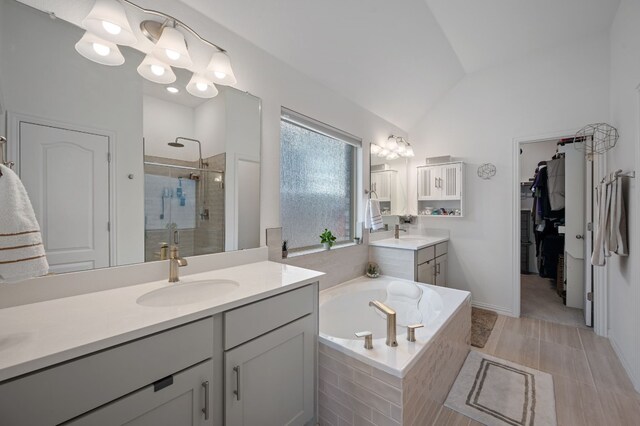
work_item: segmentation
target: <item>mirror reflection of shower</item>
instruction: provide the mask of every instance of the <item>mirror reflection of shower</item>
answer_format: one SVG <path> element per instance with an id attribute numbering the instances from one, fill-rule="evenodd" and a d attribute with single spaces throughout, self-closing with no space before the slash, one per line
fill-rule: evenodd
<path id="1" fill-rule="evenodd" d="M 191 172 L 188 179 L 201 183 L 198 185 L 198 196 L 201 201 L 202 199 L 199 216 L 201 220 L 209 220 L 209 209 L 207 205 L 205 194 L 206 194 L 206 183 L 207 179 L 201 179 L 202 175 L 201 174 L 203 170 L 207 168 L 209 164 L 203 160 L 201 142 L 195 139 L 179 136 L 172 142 L 169 142 L 168 145 L 175 148 L 183 148 L 186 146 L 179 141 L 193 142 L 198 144 L 198 151 L 199 155 L 198 160 L 198 168 L 200 169 L 197 173 Z"/>

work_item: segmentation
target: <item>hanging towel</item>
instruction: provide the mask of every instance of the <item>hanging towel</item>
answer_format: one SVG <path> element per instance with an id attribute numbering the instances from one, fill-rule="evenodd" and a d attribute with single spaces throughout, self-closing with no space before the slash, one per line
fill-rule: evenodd
<path id="1" fill-rule="evenodd" d="M 25 188 L 17 175 L 9 168 L 0 164 L 0 170 L 2 174 L 0 178 L 0 282 L 15 282 L 47 274 L 49 268 L 45 253 L 39 226 Z"/>
<path id="2" fill-rule="evenodd" d="M 608 219 L 609 205 L 607 205 L 608 195 L 607 185 L 604 182 L 596 187 L 596 198 L 597 204 L 595 225 L 596 223 L 595 235 L 591 263 L 595 266 L 605 266 L 605 241 L 608 241 L 608 237 L 607 232 L 609 228 L 608 223 Z"/>
<path id="3" fill-rule="evenodd" d="M 379 200 L 368 199 L 365 215 L 365 227 L 372 230 L 379 230 L 384 228 L 383 220 L 381 214 Z"/>
<path id="4" fill-rule="evenodd" d="M 609 220 L 610 227 L 609 232 L 609 250 L 614 253 L 621 256 L 627 256 L 627 233 L 626 214 L 622 197 L 622 180 L 615 177 L 611 185 L 612 190 L 611 203 L 611 208 Z"/>
<path id="5" fill-rule="evenodd" d="M 550 206 L 552 211 L 557 211 L 565 208 L 565 158 L 559 158 L 547 162 L 548 186 L 548 193 Z"/>

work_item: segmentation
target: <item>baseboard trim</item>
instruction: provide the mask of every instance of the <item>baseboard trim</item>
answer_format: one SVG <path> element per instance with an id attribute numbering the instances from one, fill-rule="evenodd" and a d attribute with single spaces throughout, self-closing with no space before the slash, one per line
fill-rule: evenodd
<path id="1" fill-rule="evenodd" d="M 609 332 L 609 340 L 616 354 L 632 383 L 636 391 L 640 393 L 640 380 L 634 376 L 633 371 L 631 365 L 625 357 L 620 347 L 615 340 L 615 339 Z"/>
<path id="2" fill-rule="evenodd" d="M 501 315 L 509 316 L 511 317 L 515 317 L 515 316 L 511 310 L 508 310 L 502 307 L 482 302 L 474 301 L 472 299 L 472 306 L 475 307 L 493 311 Z"/>

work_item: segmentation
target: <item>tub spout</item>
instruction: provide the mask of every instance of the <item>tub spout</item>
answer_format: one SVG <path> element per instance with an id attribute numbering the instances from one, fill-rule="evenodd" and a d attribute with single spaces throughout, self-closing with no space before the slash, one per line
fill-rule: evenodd
<path id="1" fill-rule="evenodd" d="M 369 302 L 369 306 L 375 308 L 379 310 L 386 315 L 387 323 L 387 330 L 386 345 L 392 347 L 398 346 L 396 338 L 396 312 L 381 302 L 376 300 L 374 300 Z"/>

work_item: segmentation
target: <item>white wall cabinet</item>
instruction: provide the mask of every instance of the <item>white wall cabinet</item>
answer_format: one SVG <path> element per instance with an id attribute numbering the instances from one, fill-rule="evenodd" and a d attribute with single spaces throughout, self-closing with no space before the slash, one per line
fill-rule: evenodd
<path id="1" fill-rule="evenodd" d="M 417 167 L 417 186 L 418 214 L 431 214 L 425 212 L 442 208 L 448 211 L 459 211 L 458 217 L 462 215 L 463 199 L 463 181 L 464 177 L 463 173 L 464 165 L 461 161 L 452 163 L 438 164 Z"/>
<path id="2" fill-rule="evenodd" d="M 371 189 L 376 193 L 378 201 L 386 201 L 390 202 L 394 198 L 396 190 L 396 176 L 397 172 L 392 170 L 386 170 L 384 171 L 377 171 L 371 172 Z"/>

